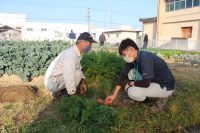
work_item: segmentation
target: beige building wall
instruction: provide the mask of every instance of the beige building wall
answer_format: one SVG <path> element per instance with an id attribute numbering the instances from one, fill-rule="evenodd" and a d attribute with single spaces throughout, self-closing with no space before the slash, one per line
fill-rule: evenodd
<path id="1" fill-rule="evenodd" d="M 151 40 L 156 39 L 156 34 L 157 28 L 156 24 L 157 26 L 156 22 L 150 22 L 148 23 L 144 23 L 144 34 L 147 34 L 149 39 Z"/>
<path id="2" fill-rule="evenodd" d="M 192 36 L 191 40 L 197 40 L 199 39 L 198 35 L 199 35 L 198 31 L 199 33 L 199 22 L 197 21 L 194 21 L 190 22 L 183 22 L 169 23 L 165 24 L 162 28 L 164 30 L 160 31 L 159 38 L 160 36 L 159 40 L 171 40 L 173 38 L 181 38 L 183 37 L 182 28 L 183 27 L 192 27 Z"/>
<path id="3" fill-rule="evenodd" d="M 121 38 L 122 40 L 128 38 L 132 38 L 130 39 L 136 40 L 138 37 L 139 36 L 137 32 L 122 32 L 121 34 Z"/>
<path id="4" fill-rule="evenodd" d="M 200 41 L 200 20 L 198 23 L 198 30 L 197 28 L 198 31 L 197 36 L 197 40 Z"/>
<path id="5" fill-rule="evenodd" d="M 156 40 L 157 26 L 157 22 L 146 22 L 148 23 L 144 23 L 143 27 L 144 29 L 143 30 L 144 34 L 147 34 L 148 36 L 148 40 L 149 44 L 147 45 L 152 46 L 152 42 L 155 40 Z"/>
<path id="6" fill-rule="evenodd" d="M 183 27 L 192 27 L 192 38 L 189 39 L 191 40 L 196 40 L 194 41 L 200 40 L 200 7 L 198 6 L 199 7 L 188 8 L 175 11 L 167 12 L 166 11 L 166 4 L 165 0 L 158 0 L 158 23 L 157 21 L 158 29 L 158 40 L 171 40 L 171 38 L 179 38 L 183 37 L 182 28 Z"/>
<path id="7" fill-rule="evenodd" d="M 135 41 L 137 41 L 137 39 L 139 36 L 139 32 L 130 32 L 132 31 L 128 32 L 118 31 L 120 32 L 104 32 L 104 34 L 106 38 L 106 42 L 109 43 L 113 44 L 116 43 L 120 43 L 123 39 L 130 38 L 134 40 Z"/>

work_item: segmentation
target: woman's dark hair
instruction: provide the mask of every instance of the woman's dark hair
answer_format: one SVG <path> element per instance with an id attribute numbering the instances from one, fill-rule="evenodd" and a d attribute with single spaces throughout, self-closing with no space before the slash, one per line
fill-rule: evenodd
<path id="1" fill-rule="evenodd" d="M 118 51 L 120 55 L 122 55 L 122 51 L 124 51 L 127 47 L 131 46 L 137 50 L 139 50 L 138 46 L 137 45 L 132 39 L 128 38 L 123 40 L 122 41 L 119 46 Z"/>

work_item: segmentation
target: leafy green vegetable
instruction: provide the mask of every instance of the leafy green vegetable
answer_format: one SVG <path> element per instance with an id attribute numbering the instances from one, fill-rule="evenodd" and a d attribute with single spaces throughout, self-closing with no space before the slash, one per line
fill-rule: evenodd
<path id="1" fill-rule="evenodd" d="M 122 119 L 120 114 L 122 111 L 118 109 L 115 109 L 112 107 L 107 106 L 99 105 L 96 100 L 92 100 L 90 99 L 84 98 L 77 96 L 71 96 L 73 97 L 69 97 L 63 98 L 59 101 L 57 105 L 58 111 L 63 116 L 63 120 L 67 122 L 74 121 L 78 122 L 81 124 L 87 125 L 110 126 L 120 126 Z"/>
<path id="2" fill-rule="evenodd" d="M 59 41 L 55 41 L 51 42 L 47 41 L 42 41 L 44 42 L 0 42 L 0 76 L 1 76 L 5 73 L 9 74 L 10 75 L 14 74 L 19 76 L 23 81 L 28 81 L 32 79 L 34 77 L 36 77 L 40 75 L 44 75 L 47 68 L 53 59 L 62 51 L 67 47 L 66 43 Z"/>
<path id="3" fill-rule="evenodd" d="M 123 66 L 124 66 L 124 62 L 122 58 L 116 54 L 103 51 L 99 51 L 101 52 L 92 52 L 83 56 L 83 58 L 81 62 L 86 79 L 89 85 L 89 91 L 93 91 L 93 94 L 98 94 L 102 97 L 104 97 L 110 94 L 112 87 L 114 87 L 117 77 L 122 70 Z M 96 99 L 97 95 L 96 95 L 92 97 L 95 97 Z"/>

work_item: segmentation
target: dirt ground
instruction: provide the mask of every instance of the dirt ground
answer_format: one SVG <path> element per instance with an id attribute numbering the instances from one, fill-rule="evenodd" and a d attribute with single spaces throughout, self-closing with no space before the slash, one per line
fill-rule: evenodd
<path id="1" fill-rule="evenodd" d="M 0 77 L 0 103 L 9 102 L 18 102 L 23 101 L 23 102 L 36 99 L 43 96 L 47 95 L 51 95 L 50 94 L 45 88 L 44 90 L 43 80 L 44 82 L 44 77 L 40 76 L 42 77 L 34 78 L 31 82 L 25 83 L 23 83 L 20 78 L 14 75 L 9 76 L 7 75 L 2 75 L 4 76 Z"/>
<path id="2" fill-rule="evenodd" d="M 22 81 L 18 76 L 14 75 L 9 76 L 6 74 L 1 77 L 0 78 L 0 87 L 3 86 L 9 86 L 24 85 L 35 85 L 42 86 L 44 82 L 42 81 L 44 81 L 44 77 L 42 76 L 35 78 L 30 82 L 26 83 L 22 82 Z"/>
<path id="3" fill-rule="evenodd" d="M 15 102 L 24 101 L 36 99 L 38 97 L 39 97 L 38 89 L 35 87 L 31 86 L 17 85 L 19 86 L 0 87 L 0 101 L 1 103 L 6 102 Z"/>

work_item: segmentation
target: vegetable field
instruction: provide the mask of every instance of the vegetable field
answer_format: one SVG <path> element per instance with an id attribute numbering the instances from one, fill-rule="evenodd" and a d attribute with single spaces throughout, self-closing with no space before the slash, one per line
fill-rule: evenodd
<path id="1" fill-rule="evenodd" d="M 153 102 L 141 103 L 134 102 L 128 104 L 123 102 L 123 99 L 130 100 L 122 89 L 116 103 L 112 106 L 99 105 L 96 100 L 99 98 L 104 98 L 112 92 L 117 78 L 124 65 L 123 59 L 118 55 L 117 51 L 109 51 L 105 49 L 102 50 L 93 51 L 83 56 L 81 62 L 86 79 L 88 88 L 86 96 L 78 96 L 63 98 L 58 101 L 51 100 L 51 96 L 46 95 L 31 101 L 10 103 L 0 103 L 0 132 L 4 132 L 41 133 L 46 132 L 53 133 L 57 132 L 66 133 L 118 133 L 130 133 L 135 132 L 139 133 L 148 132 L 152 133 L 159 132 L 186 132 L 199 131 L 200 119 L 200 80 L 199 76 L 200 72 L 200 52 L 189 52 L 170 50 L 149 49 L 148 51 L 152 52 L 163 58 L 168 62 L 174 63 L 169 65 L 176 79 L 176 91 L 171 99 L 170 97 L 167 105 L 163 110 L 155 109 Z M 25 83 L 30 82 L 30 84 L 35 77 L 43 76 L 47 68 L 51 62 L 58 54 L 69 46 L 69 45 L 64 42 L 51 42 L 46 41 L 42 42 L 0 42 L 0 79 L 4 77 L 5 74 L 12 75 L 18 75 Z M 44 90 L 44 86 L 38 83 L 39 90 Z"/>
<path id="2" fill-rule="evenodd" d="M 53 59 L 63 50 L 67 47 L 66 43 L 62 42 L 49 42 L 46 41 L 42 42 L 1 42 L 0 45 L 0 71 L 0 75 L 4 74 L 5 73 L 9 75 L 10 75 L 14 74 L 19 76 L 23 81 L 28 81 L 32 79 L 30 78 L 37 77 L 40 75 L 44 75 L 45 72 L 47 68 Z"/>
<path id="3" fill-rule="evenodd" d="M 0 76 L 6 73 L 6 74 L 10 75 L 14 74 L 19 76 L 23 81 L 29 81 L 33 78 L 44 74 L 47 68 L 51 62 L 58 54 L 69 46 L 65 42 L 59 41 L 50 42 L 46 41 L 41 42 L 0 42 Z M 90 75 L 90 72 L 105 77 L 105 74 L 109 72 L 109 79 L 116 76 L 121 69 L 123 65 L 123 61 L 115 59 L 117 51 L 113 53 L 100 52 L 100 54 L 91 53 L 91 54 L 84 57 L 85 61 L 82 61 L 83 67 L 87 66 L 91 63 L 92 69 L 89 70 L 87 69 L 86 75 Z M 192 65 L 200 65 L 200 52 L 189 52 L 191 53 L 181 51 L 173 50 L 163 50 L 151 49 L 147 50 L 154 53 L 160 56 L 166 60 L 170 60 L 175 62 L 179 62 L 188 63 Z M 102 69 L 106 70 L 103 72 L 98 72 Z M 110 71 L 110 69 L 113 70 L 114 71 Z M 104 61 L 103 63 L 100 61 Z"/>

